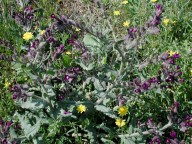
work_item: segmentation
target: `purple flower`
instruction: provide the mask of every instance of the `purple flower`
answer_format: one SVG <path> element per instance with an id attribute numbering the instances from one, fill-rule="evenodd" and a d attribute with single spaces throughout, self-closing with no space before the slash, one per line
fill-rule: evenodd
<path id="1" fill-rule="evenodd" d="M 62 45 L 60 45 L 59 48 L 62 52 L 64 48 L 64 46 Z"/>
<path id="2" fill-rule="evenodd" d="M 12 121 L 8 121 L 6 124 L 7 128 L 9 128 L 13 122 Z"/>
<path id="3" fill-rule="evenodd" d="M 64 79 L 68 81 L 69 81 L 70 78 L 69 75 L 65 75 L 65 78 Z"/>
<path id="4" fill-rule="evenodd" d="M 52 43 L 53 43 L 54 40 L 52 36 L 49 37 L 49 42 Z"/>
<path id="5" fill-rule="evenodd" d="M 154 13 L 158 16 L 160 16 L 162 14 L 163 10 L 163 9 L 162 5 L 158 4 L 156 6 L 156 13 Z"/>
<path id="6" fill-rule="evenodd" d="M 145 82 L 141 84 L 142 89 L 147 90 L 148 90 L 149 86 L 149 84 Z"/>
<path id="7" fill-rule="evenodd" d="M 51 16 L 52 19 L 55 19 L 56 18 L 55 14 L 52 13 Z"/>
<path id="8" fill-rule="evenodd" d="M 177 137 L 177 133 L 175 131 L 171 131 L 173 132 L 170 132 L 170 137 L 172 138 L 176 138 Z"/>
<path id="9" fill-rule="evenodd" d="M 60 95 L 59 97 L 58 95 L 58 100 L 60 101 L 64 100 L 65 96 L 64 95 Z"/>
<path id="10" fill-rule="evenodd" d="M 1 119 L 0 121 L 0 125 L 4 125 L 4 120 Z"/>
<path id="11" fill-rule="evenodd" d="M 2 140 L 1 143 L 4 144 L 8 144 L 8 142 L 6 138 Z"/>
<path id="12" fill-rule="evenodd" d="M 175 102 L 174 105 L 174 107 L 178 108 L 180 104 L 179 102 Z"/>
<path id="13" fill-rule="evenodd" d="M 168 137 L 166 140 L 166 143 L 171 143 L 171 141 Z"/>
<path id="14" fill-rule="evenodd" d="M 141 92 L 140 88 L 136 88 L 135 91 L 135 93 L 140 94 L 138 93 L 142 93 Z"/>
<path id="15" fill-rule="evenodd" d="M 66 111 L 64 110 L 63 114 L 66 115 L 71 113 L 72 112 Z"/>
<path id="16" fill-rule="evenodd" d="M 179 70 L 180 68 L 180 66 L 176 66 L 176 70 Z"/>
<path id="17" fill-rule="evenodd" d="M 178 80 L 180 81 L 178 82 L 182 83 L 186 80 L 183 78 L 182 78 Z"/>
<path id="18" fill-rule="evenodd" d="M 190 120 L 191 118 L 191 116 L 190 115 L 186 115 L 185 118 L 185 120 Z"/>
<path id="19" fill-rule="evenodd" d="M 12 96 L 12 97 L 14 100 L 18 98 L 18 94 L 16 93 L 15 92 Z"/>
<path id="20" fill-rule="evenodd" d="M 171 57 L 175 59 L 180 58 L 180 55 L 177 53 L 176 53 Z"/>
<path id="21" fill-rule="evenodd" d="M 137 32 L 137 28 L 130 28 L 129 31 L 130 33 L 134 33 Z"/>
<path id="22" fill-rule="evenodd" d="M 171 63 L 169 64 L 175 64 L 175 60 L 173 59 L 172 58 L 169 62 Z"/>

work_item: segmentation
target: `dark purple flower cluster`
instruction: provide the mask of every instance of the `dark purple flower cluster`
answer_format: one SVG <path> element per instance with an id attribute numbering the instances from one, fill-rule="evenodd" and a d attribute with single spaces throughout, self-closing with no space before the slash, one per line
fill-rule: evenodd
<path id="1" fill-rule="evenodd" d="M 146 26 L 141 26 L 137 28 L 135 27 L 128 29 L 128 33 L 127 36 L 126 34 L 124 38 L 126 43 L 130 43 L 131 40 L 137 38 L 137 36 L 143 36 L 147 34 L 155 34 L 159 33 L 159 28 L 157 26 L 161 23 L 161 19 L 163 11 L 163 9 L 162 5 L 158 4 L 156 6 L 156 10 L 154 15 L 151 19 L 150 18 L 146 24 Z"/>
<path id="2" fill-rule="evenodd" d="M 13 85 L 10 89 L 10 93 L 11 91 L 13 93 L 12 98 L 15 100 L 19 100 L 20 99 L 24 101 L 26 101 L 28 96 L 31 96 L 31 94 L 27 92 L 29 88 L 28 85 L 22 85 L 17 84 Z"/>
<path id="3" fill-rule="evenodd" d="M 181 121 L 179 125 L 180 131 L 185 132 L 188 130 L 190 129 L 188 128 L 192 128 L 192 116 L 188 114 L 187 114 L 183 120 L 182 123 Z"/>
<path id="4" fill-rule="evenodd" d="M 161 70 L 159 70 L 158 74 L 156 77 L 152 77 L 142 82 L 141 82 L 140 78 L 135 78 L 131 84 L 134 88 L 136 94 L 143 92 L 144 92 L 148 90 L 152 90 L 152 89 L 160 87 L 161 89 L 172 88 L 173 86 L 173 84 L 177 84 L 185 81 L 184 80 L 183 78 L 180 78 L 182 74 L 182 73 L 179 66 L 175 64 L 176 58 L 177 60 L 180 56 L 179 54 L 175 53 L 174 55 L 170 56 L 170 54 L 166 53 L 164 53 L 160 55 L 159 58 L 162 62 Z"/>
<path id="5" fill-rule="evenodd" d="M 148 144 L 161 144 L 162 141 L 161 140 L 159 136 L 154 136 Z"/>
<path id="6" fill-rule="evenodd" d="M 23 11 L 15 12 L 14 12 L 12 16 L 18 24 L 28 27 L 30 27 L 31 24 L 34 20 L 33 21 L 34 17 L 34 12 L 35 12 L 32 7 L 32 6 L 27 7 L 25 6 Z"/>
<path id="7" fill-rule="evenodd" d="M 0 136 L 1 134 L 0 139 L 0 143 L 3 144 L 15 144 L 18 142 L 11 140 L 8 139 L 9 135 L 9 130 L 13 123 L 11 120 L 6 122 L 2 119 L 0 119 Z"/>
<path id="8" fill-rule="evenodd" d="M 64 45 L 61 44 L 53 53 L 52 59 L 53 61 L 60 57 L 61 55 L 64 51 Z"/>
<path id="9" fill-rule="evenodd" d="M 156 10 L 152 20 L 149 20 L 149 22 L 147 22 L 147 27 L 154 27 L 158 26 L 161 22 L 162 12 L 163 14 L 163 9 L 162 5 L 158 4 L 156 6 Z"/>
<path id="10" fill-rule="evenodd" d="M 78 75 L 82 72 L 81 71 L 79 67 L 73 67 L 68 69 L 67 69 L 65 73 L 65 75 L 63 79 L 63 80 L 71 83 L 72 82 L 78 81 L 77 80 Z"/>

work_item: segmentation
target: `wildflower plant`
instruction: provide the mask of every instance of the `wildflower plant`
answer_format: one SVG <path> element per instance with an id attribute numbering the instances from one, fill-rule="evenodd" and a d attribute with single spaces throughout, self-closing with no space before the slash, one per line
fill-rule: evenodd
<path id="1" fill-rule="evenodd" d="M 182 53 L 168 48 L 164 52 L 153 53 L 149 58 L 147 53 L 141 55 L 141 52 L 148 43 L 149 37 L 158 37 L 162 31 L 161 26 L 163 19 L 163 13 L 164 7 L 156 2 L 153 5 L 153 11 L 146 21 L 137 26 L 133 21 L 128 21 L 129 17 L 124 20 L 119 22 L 119 26 L 123 27 L 123 33 L 118 33 L 117 24 L 123 13 L 123 9 L 114 8 L 111 17 L 111 14 L 100 1 L 95 1 L 93 9 L 87 6 L 87 11 L 84 16 L 77 20 L 62 13 L 50 13 L 49 24 L 36 31 L 32 27 L 39 24 L 37 23 L 39 9 L 33 10 L 32 6 L 23 7 L 23 11 L 13 12 L 13 18 L 17 24 L 23 28 L 24 34 L 22 38 L 28 42 L 22 41 L 19 50 L 15 49 L 13 56 L 9 57 L 5 55 L 1 55 L 1 60 L 10 60 L 16 79 L 6 86 L 14 102 L 19 108 L 14 112 L 11 123 L 9 120 L 5 125 L 4 119 L 0 121 L 0 126 L 3 127 L 1 133 L 1 142 L 30 143 L 127 143 L 182 143 L 189 141 L 189 134 L 191 131 L 191 117 L 189 104 L 182 104 L 182 98 L 179 93 L 174 92 L 179 89 L 183 88 L 182 84 L 186 82 L 181 66 Z M 133 4 L 133 1 L 122 1 L 120 6 L 124 7 Z M 186 109 L 186 113 L 181 113 L 182 109 Z"/>

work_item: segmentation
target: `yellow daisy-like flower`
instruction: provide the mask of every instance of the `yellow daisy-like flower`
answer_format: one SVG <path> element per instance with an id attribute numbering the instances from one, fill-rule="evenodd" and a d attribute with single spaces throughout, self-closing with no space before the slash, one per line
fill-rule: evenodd
<path id="1" fill-rule="evenodd" d="M 112 13 L 116 16 L 119 16 L 120 15 L 120 11 L 115 11 Z"/>
<path id="2" fill-rule="evenodd" d="M 128 110 L 126 106 L 121 106 L 120 108 L 119 106 L 118 113 L 121 117 L 122 116 L 126 115 L 128 112 Z"/>
<path id="3" fill-rule="evenodd" d="M 6 87 L 4 88 L 9 88 L 11 84 L 9 82 L 5 82 L 4 86 Z"/>
<path id="4" fill-rule="evenodd" d="M 31 32 L 27 32 L 23 35 L 23 39 L 27 41 L 33 38 L 33 34 Z"/>
<path id="5" fill-rule="evenodd" d="M 86 111 L 86 106 L 81 104 L 77 106 L 77 109 L 78 113 L 82 113 Z"/>
<path id="6" fill-rule="evenodd" d="M 172 55 L 177 54 L 177 52 L 174 52 L 170 50 L 166 52 L 171 56 L 174 56 Z"/>
<path id="7" fill-rule="evenodd" d="M 123 23 L 124 28 L 125 27 L 129 27 L 130 23 L 130 21 L 126 21 L 124 22 Z"/>
<path id="8" fill-rule="evenodd" d="M 71 55 L 71 52 L 67 51 L 66 53 L 67 55 Z"/>
<path id="9" fill-rule="evenodd" d="M 164 19 L 163 22 L 165 25 L 166 26 L 169 24 L 170 20 L 168 19 Z"/>
<path id="10" fill-rule="evenodd" d="M 157 0 L 151 0 L 151 2 L 157 2 Z"/>
<path id="11" fill-rule="evenodd" d="M 76 32 L 80 32 L 78 31 L 82 30 L 76 27 L 75 30 Z"/>
<path id="12" fill-rule="evenodd" d="M 45 30 L 40 30 L 39 34 L 40 32 L 40 35 L 43 35 L 45 32 Z"/>
<path id="13" fill-rule="evenodd" d="M 124 122 L 126 121 L 119 118 L 117 118 L 115 123 L 118 127 L 122 127 L 125 126 L 126 123 Z"/>
<path id="14" fill-rule="evenodd" d="M 121 4 L 125 4 L 124 5 L 128 3 L 128 1 L 124 0 L 126 1 L 122 1 Z"/>

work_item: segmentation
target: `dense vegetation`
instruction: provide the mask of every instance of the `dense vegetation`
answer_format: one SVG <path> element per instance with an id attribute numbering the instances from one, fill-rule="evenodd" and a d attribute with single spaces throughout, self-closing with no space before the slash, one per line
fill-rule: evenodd
<path id="1" fill-rule="evenodd" d="M 1 68 L 0 75 L 0 143 L 5 144 L 60 144 L 67 143 L 88 144 L 93 143 L 116 144 L 120 143 L 131 144 L 190 144 L 192 140 L 192 88 L 192 45 L 192 0 L 186 0 L 97 0 L 92 1 L 86 0 L 0 0 L 0 64 Z"/>

